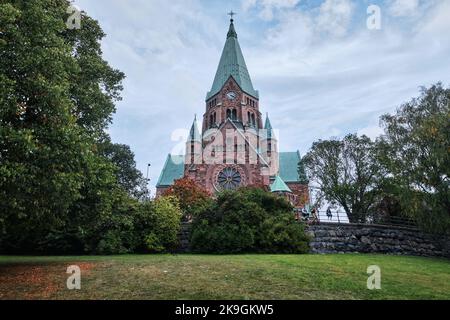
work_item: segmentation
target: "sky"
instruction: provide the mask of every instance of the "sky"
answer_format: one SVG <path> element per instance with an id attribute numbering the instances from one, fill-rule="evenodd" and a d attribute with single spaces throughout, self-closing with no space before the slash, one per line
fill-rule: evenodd
<path id="1" fill-rule="evenodd" d="M 380 135 L 379 118 L 382 114 L 394 112 L 403 103 L 420 94 L 420 86 L 428 86 L 439 81 L 448 87 L 450 82 L 450 0 L 170 0 L 74 0 L 75 4 L 99 22 L 107 35 L 102 43 L 104 57 L 113 67 L 125 72 L 123 100 L 117 103 L 117 111 L 109 131 L 114 142 L 129 145 L 135 154 L 138 168 L 146 175 L 147 163 L 151 164 L 149 176 L 153 191 L 168 153 L 183 154 L 185 138 L 196 113 L 200 118 L 205 111 L 205 98 L 212 85 L 229 26 L 229 10 L 236 11 L 235 25 L 239 40 L 254 86 L 260 92 L 260 111 L 264 114 L 269 113 L 272 125 L 278 131 L 280 151 L 300 151 L 303 156 L 309 149 L 314 141 L 344 136 L 350 133 L 366 134 L 373 139 Z M 378 21 L 376 11 L 367 9 L 374 4 L 380 9 Z"/>

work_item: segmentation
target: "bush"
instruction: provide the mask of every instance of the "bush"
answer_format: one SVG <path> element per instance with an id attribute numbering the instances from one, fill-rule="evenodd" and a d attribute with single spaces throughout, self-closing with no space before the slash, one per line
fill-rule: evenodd
<path id="1" fill-rule="evenodd" d="M 191 238 L 192 249 L 197 252 L 212 253 L 234 253 L 253 252 L 276 253 L 304 253 L 308 251 L 308 238 L 305 234 L 302 224 L 295 221 L 291 206 L 285 199 L 256 188 L 244 188 L 233 192 L 229 191 L 219 194 L 217 200 L 195 218 L 193 224 Z"/>
<path id="2" fill-rule="evenodd" d="M 161 252 L 176 249 L 178 242 L 178 234 L 180 230 L 180 224 L 182 215 L 177 197 L 169 196 L 161 197 L 154 201 L 143 204 L 141 209 L 140 216 L 136 221 L 137 233 L 140 239 L 139 251 Z"/>
<path id="3" fill-rule="evenodd" d="M 120 254 L 126 253 L 129 251 L 124 247 L 120 232 L 119 230 L 110 230 L 103 236 L 99 243 L 97 247 L 96 252 L 101 255 Z"/>

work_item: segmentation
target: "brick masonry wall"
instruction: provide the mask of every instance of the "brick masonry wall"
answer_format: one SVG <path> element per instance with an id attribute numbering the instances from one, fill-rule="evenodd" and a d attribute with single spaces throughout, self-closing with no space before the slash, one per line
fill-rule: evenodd
<path id="1" fill-rule="evenodd" d="M 416 229 L 399 227 L 370 225 L 348 224 L 338 224 L 320 223 L 322 224 L 309 226 L 307 231 L 312 238 L 310 245 L 312 253 L 380 253 L 402 255 L 431 256 L 450 258 L 450 237 L 439 237 L 424 233 Z"/>

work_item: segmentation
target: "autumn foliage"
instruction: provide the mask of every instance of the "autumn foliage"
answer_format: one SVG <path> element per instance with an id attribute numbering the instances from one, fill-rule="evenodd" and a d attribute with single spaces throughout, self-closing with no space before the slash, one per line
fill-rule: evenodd
<path id="1" fill-rule="evenodd" d="M 185 218 L 189 220 L 199 212 L 203 210 L 206 206 L 210 204 L 211 200 L 211 194 L 205 189 L 197 184 L 191 178 L 185 177 L 175 181 L 174 185 L 173 185 L 168 189 L 164 192 L 163 196 L 176 196 L 179 200 L 181 209 Z"/>

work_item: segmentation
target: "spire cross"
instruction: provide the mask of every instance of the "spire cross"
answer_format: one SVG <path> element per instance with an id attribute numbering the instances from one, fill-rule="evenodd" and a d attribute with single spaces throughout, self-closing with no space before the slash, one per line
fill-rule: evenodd
<path id="1" fill-rule="evenodd" d="M 231 19 L 232 22 L 233 20 L 233 16 L 237 14 L 235 13 L 231 10 L 231 12 L 227 14 L 230 15 Z"/>

